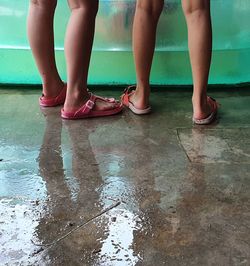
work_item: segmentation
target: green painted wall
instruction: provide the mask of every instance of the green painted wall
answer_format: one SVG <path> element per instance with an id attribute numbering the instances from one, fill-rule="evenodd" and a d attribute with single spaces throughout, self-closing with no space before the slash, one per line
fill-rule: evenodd
<path id="1" fill-rule="evenodd" d="M 131 51 L 131 30 L 135 1 L 117 0 L 100 0 L 100 7 L 97 20 L 95 43 L 91 62 L 89 84 L 122 84 L 135 82 L 133 59 Z M 210 84 L 234 84 L 250 81 L 250 0 L 211 0 L 214 34 L 214 47 L 213 60 L 210 79 Z M 0 0 L 0 83 L 35 84 L 41 82 L 28 45 L 26 34 L 26 19 L 29 0 Z M 151 80 L 153 84 L 181 85 L 192 83 L 190 66 L 187 48 L 187 37 L 185 21 L 182 13 L 180 1 L 176 0 L 168 0 L 159 24 L 157 46 Z M 62 76 L 66 79 L 65 63 L 63 51 L 63 43 L 65 30 L 69 13 L 65 0 L 59 0 L 55 21 L 56 49 L 57 64 Z"/>

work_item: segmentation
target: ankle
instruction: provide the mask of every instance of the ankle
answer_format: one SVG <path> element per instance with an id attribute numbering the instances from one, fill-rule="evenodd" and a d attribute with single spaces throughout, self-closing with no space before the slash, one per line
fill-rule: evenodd
<path id="1" fill-rule="evenodd" d="M 45 97 L 53 97 L 57 96 L 62 89 L 64 85 L 64 82 L 61 80 L 55 80 L 48 82 L 49 81 L 43 82 L 43 93 Z"/>
<path id="2" fill-rule="evenodd" d="M 78 99 L 87 99 L 91 96 L 90 95 L 87 89 L 79 89 L 79 87 L 68 87 L 67 92 L 67 98 L 69 98 L 73 100 L 73 99 L 77 100 Z"/>
<path id="3" fill-rule="evenodd" d="M 149 105 L 149 92 L 148 94 L 143 92 L 144 93 L 140 93 L 140 91 L 135 91 L 135 93 L 130 96 L 130 101 L 133 102 L 133 103 L 136 108 L 143 109 L 147 108 Z"/>
<path id="4" fill-rule="evenodd" d="M 150 92 L 151 90 L 149 85 L 143 86 L 145 85 L 137 85 L 135 92 L 135 95 L 140 98 L 144 99 L 148 99 L 150 95 Z"/>
<path id="5" fill-rule="evenodd" d="M 207 103 L 207 94 L 205 93 L 206 94 L 198 95 L 193 95 L 192 100 L 193 105 L 202 106 L 206 105 Z"/>
<path id="6" fill-rule="evenodd" d="M 211 112 L 212 111 L 207 99 L 207 95 L 205 99 L 203 98 L 193 99 L 193 109 L 194 117 L 197 118 L 202 119 L 207 117 Z"/>

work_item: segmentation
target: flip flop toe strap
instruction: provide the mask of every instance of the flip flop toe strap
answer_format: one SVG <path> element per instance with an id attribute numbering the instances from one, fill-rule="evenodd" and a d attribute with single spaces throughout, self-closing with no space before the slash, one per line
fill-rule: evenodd
<path id="1" fill-rule="evenodd" d="M 133 85 L 128 87 L 124 90 L 124 91 L 123 95 L 121 97 L 122 103 L 127 106 L 128 106 L 130 102 L 129 98 L 131 95 L 132 94 L 133 94 L 136 88 L 137 87 Z"/>
<path id="2" fill-rule="evenodd" d="M 217 101 L 213 98 L 212 97 L 208 97 L 208 99 L 212 107 L 212 112 L 214 112 L 218 109 L 218 105 Z"/>

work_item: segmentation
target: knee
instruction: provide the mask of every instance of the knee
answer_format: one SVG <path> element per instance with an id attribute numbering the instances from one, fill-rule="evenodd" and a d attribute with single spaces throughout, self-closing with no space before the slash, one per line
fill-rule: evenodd
<path id="1" fill-rule="evenodd" d="M 77 10 L 81 11 L 90 15 L 93 15 L 95 17 L 98 11 L 99 3 L 99 1 L 97 0 L 68 0 L 69 8 L 72 10 L 70 11 Z"/>
<path id="2" fill-rule="evenodd" d="M 182 0 L 182 8 L 185 16 L 188 17 L 192 15 L 192 16 L 194 15 L 199 17 L 206 13 L 210 12 L 210 0 L 189 0 L 191 1 Z"/>
<path id="3" fill-rule="evenodd" d="M 159 18 L 164 6 L 164 0 L 137 0 L 136 10 L 138 11 L 142 11 L 154 19 L 158 19 Z"/>
<path id="4" fill-rule="evenodd" d="M 56 8 L 57 2 L 57 0 L 30 0 L 30 4 L 36 7 L 43 8 L 47 10 L 52 10 L 52 11 Z"/>

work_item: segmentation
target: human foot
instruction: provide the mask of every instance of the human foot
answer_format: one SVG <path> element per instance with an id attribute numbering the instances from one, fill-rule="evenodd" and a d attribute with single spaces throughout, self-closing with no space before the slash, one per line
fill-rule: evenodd
<path id="1" fill-rule="evenodd" d="M 211 124 L 216 118 L 219 106 L 219 105 L 216 101 L 216 100 L 208 96 L 207 96 L 206 100 L 202 105 L 196 104 L 194 100 L 193 101 L 193 106 L 194 110 L 193 121 L 194 123 L 200 125 L 204 125 Z"/>
<path id="2" fill-rule="evenodd" d="M 39 105 L 42 107 L 53 107 L 58 106 L 64 104 L 66 96 L 67 88 L 67 84 L 63 84 L 62 86 L 55 88 L 54 89 L 52 92 L 45 94 L 43 93 L 41 97 L 39 99 Z"/>
<path id="3" fill-rule="evenodd" d="M 126 88 L 123 95 L 121 97 L 122 103 L 126 106 L 134 113 L 139 115 L 151 113 L 151 108 L 149 105 L 149 95 L 146 96 L 139 93 L 135 86 L 131 86 L 127 88 Z"/>
<path id="4" fill-rule="evenodd" d="M 123 107 L 122 104 L 117 101 L 113 98 L 105 98 L 89 93 L 88 95 L 88 99 L 87 100 L 85 96 L 82 101 L 83 102 L 80 106 L 80 101 L 78 101 L 76 106 L 76 102 L 75 101 L 75 106 L 66 106 L 66 103 L 63 109 L 61 110 L 61 114 L 62 118 L 67 119 L 80 119 L 93 117 L 97 117 L 113 115 L 118 113 L 122 111 Z"/>

